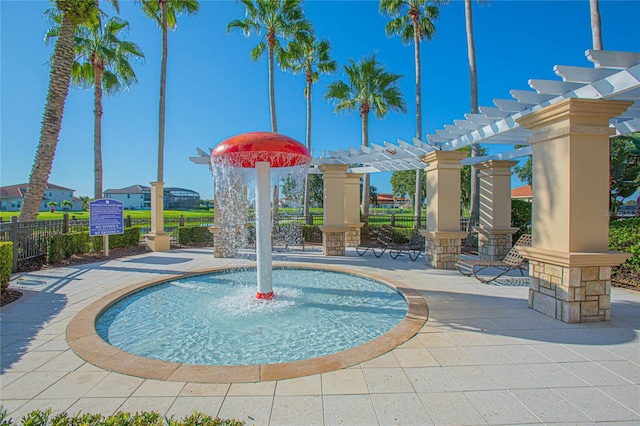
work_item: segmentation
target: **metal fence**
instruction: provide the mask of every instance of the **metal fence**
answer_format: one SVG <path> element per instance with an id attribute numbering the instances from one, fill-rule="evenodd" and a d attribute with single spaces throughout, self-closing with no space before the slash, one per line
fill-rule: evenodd
<path id="1" fill-rule="evenodd" d="M 63 219 L 55 220 L 44 220 L 25 222 L 18 222 L 15 216 L 11 218 L 11 222 L 0 222 L 0 241 L 13 241 L 13 272 L 26 262 L 44 258 L 47 252 L 47 241 L 51 236 L 67 233 L 88 232 L 90 228 L 90 220 L 70 218 L 66 213 Z M 311 215 L 307 216 L 280 214 L 277 221 L 279 225 L 285 227 L 290 224 L 311 225 L 304 233 L 306 243 L 322 243 L 322 233 L 318 227 L 324 224 L 323 215 Z M 422 216 L 419 221 L 413 215 L 393 214 L 376 214 L 368 216 L 368 222 L 370 227 L 386 225 L 402 228 L 414 228 L 416 223 L 419 222 L 418 228 L 424 229 L 426 225 L 426 219 Z M 182 216 L 178 218 L 164 218 L 164 231 L 170 235 L 171 243 L 178 244 L 178 227 L 189 226 L 209 227 L 214 225 L 214 216 L 206 217 L 187 217 Z M 125 219 L 125 227 L 140 227 L 140 243 L 144 242 L 144 235 L 151 231 L 151 218 L 132 218 L 128 215 Z M 460 230 L 466 230 L 469 218 L 460 218 Z"/>

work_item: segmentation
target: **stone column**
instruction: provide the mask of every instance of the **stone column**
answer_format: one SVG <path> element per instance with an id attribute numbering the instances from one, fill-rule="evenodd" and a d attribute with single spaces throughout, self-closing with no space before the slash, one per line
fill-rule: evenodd
<path id="1" fill-rule="evenodd" d="M 630 254 L 608 251 L 609 157 L 609 137 L 614 131 L 609 126 L 609 119 L 621 115 L 632 102 L 577 99 L 571 98 L 544 108 L 517 120 L 521 127 L 534 130 L 530 139 L 533 156 L 533 190 L 532 247 L 518 249 L 530 262 L 529 274 L 530 278 L 529 307 L 565 322 L 604 321 L 610 319 L 610 302 L 611 268 L 625 261 Z"/>
<path id="2" fill-rule="evenodd" d="M 461 167 L 460 160 L 466 157 L 467 153 L 459 151 L 434 151 L 421 157 L 421 161 L 427 164 L 426 170 L 427 188 L 427 198 L 426 215 L 427 221 L 426 230 L 419 231 L 426 239 L 425 251 L 426 265 L 438 269 L 455 269 L 455 264 L 459 259 L 461 251 L 461 239 L 466 236 L 466 232 L 460 230 L 460 173 Z"/>
<path id="3" fill-rule="evenodd" d="M 151 231 L 145 235 L 145 241 L 146 245 L 151 251 L 158 252 L 170 251 L 170 235 L 164 232 L 164 217 L 163 212 L 164 206 L 163 201 L 164 195 L 163 191 L 164 182 L 151 182 Z"/>
<path id="4" fill-rule="evenodd" d="M 346 247 L 357 247 L 361 241 L 361 229 L 364 223 L 360 221 L 360 179 L 363 174 L 353 173 L 346 174 L 344 198 L 345 208 L 344 223 L 349 229 L 346 234 Z"/>
<path id="5" fill-rule="evenodd" d="M 473 228 L 478 232 L 478 253 L 481 259 L 496 260 L 503 259 L 512 246 L 512 235 L 519 229 L 511 227 L 511 167 L 515 166 L 518 162 L 501 160 L 492 160 L 476 165 L 480 180 L 480 201 L 479 226 Z"/>
<path id="6" fill-rule="evenodd" d="M 346 234 L 350 228 L 345 225 L 345 187 L 348 165 L 336 164 L 324 164 L 319 166 L 319 170 L 324 174 L 323 178 L 324 186 L 324 225 L 320 227 L 323 234 L 323 255 L 328 256 L 345 256 Z"/>

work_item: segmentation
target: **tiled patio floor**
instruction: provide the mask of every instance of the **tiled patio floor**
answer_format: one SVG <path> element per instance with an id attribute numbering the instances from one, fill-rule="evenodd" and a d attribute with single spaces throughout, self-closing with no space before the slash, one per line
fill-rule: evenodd
<path id="1" fill-rule="evenodd" d="M 500 279 L 497 285 L 486 285 L 452 271 L 426 269 L 423 256 L 413 263 L 405 255 L 393 261 L 386 254 L 378 260 L 369 253 L 362 257 L 349 250 L 346 257 L 322 257 L 317 248 L 274 254 L 274 260 L 339 265 L 350 270 L 381 274 L 419 291 L 429 304 L 429 321 L 415 337 L 382 356 L 346 369 L 274 382 L 210 384 L 155 381 L 101 370 L 75 355 L 65 340 L 66 326 L 76 313 L 105 295 L 138 282 L 218 266 L 255 264 L 249 255 L 246 259 L 214 259 L 210 247 L 148 254 L 100 263 L 14 275 L 11 286 L 24 292 L 22 299 L 1 309 L 1 403 L 14 420 L 35 408 L 112 414 L 117 411 L 156 410 L 162 414 L 182 416 L 196 409 L 212 415 L 235 418 L 257 425 L 328 425 L 533 424 L 589 424 L 600 423 L 640 425 L 640 293 L 613 287 L 611 322 L 567 325 L 527 308 L 527 281 L 517 275 Z"/>

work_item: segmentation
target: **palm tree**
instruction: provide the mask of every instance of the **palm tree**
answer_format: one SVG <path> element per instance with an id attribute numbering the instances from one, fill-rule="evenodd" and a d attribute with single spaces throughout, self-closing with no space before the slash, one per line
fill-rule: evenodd
<path id="1" fill-rule="evenodd" d="M 306 120 L 306 145 L 308 150 L 311 151 L 311 114 L 312 85 L 318 81 L 320 74 L 327 74 L 335 71 L 337 66 L 336 62 L 330 58 L 330 44 L 328 40 L 318 40 L 314 34 L 310 35 L 291 42 L 282 58 L 282 63 L 285 68 L 290 68 L 295 75 L 304 72 L 306 85 L 304 93 L 306 100 L 307 111 Z M 303 208 L 303 216 L 308 217 L 309 199 L 309 182 L 308 174 L 305 178 L 305 192 Z"/>
<path id="2" fill-rule="evenodd" d="M 119 38 L 120 34 L 129 28 L 128 22 L 116 17 L 112 17 L 103 26 L 100 21 L 94 21 L 78 27 L 75 38 L 76 61 L 72 64 L 72 83 L 80 87 L 94 88 L 94 195 L 95 199 L 102 198 L 103 193 L 102 186 L 103 177 L 102 158 L 102 131 L 101 120 L 103 111 L 102 104 L 103 89 L 108 94 L 114 94 L 129 87 L 137 81 L 135 74 L 129 62 L 130 57 L 145 58 L 138 46 L 132 42 L 124 41 Z M 59 26 L 54 25 L 45 36 L 47 42 L 58 36 Z M 59 22 L 60 14 L 52 16 L 54 22 Z"/>
<path id="3" fill-rule="evenodd" d="M 282 45 L 308 35 L 311 31 L 311 25 L 304 17 L 304 13 L 301 6 L 301 0 L 240 0 L 246 9 L 245 18 L 241 20 L 233 20 L 227 26 L 227 33 L 234 29 L 240 30 L 247 37 L 253 34 L 261 35 L 264 30 L 266 34 L 266 45 L 264 39 L 250 52 L 251 59 L 257 61 L 263 54 L 266 47 L 268 59 L 269 89 L 271 126 L 273 132 L 278 132 L 276 113 L 274 74 L 274 57 L 277 56 L 278 60 L 283 57 L 286 45 Z"/>
<path id="4" fill-rule="evenodd" d="M 387 24 L 385 29 L 387 36 L 394 35 L 400 35 L 405 45 L 413 43 L 414 47 L 416 86 L 416 138 L 422 139 L 422 112 L 421 89 L 421 75 L 420 44 L 424 39 L 431 40 L 435 32 L 434 21 L 439 17 L 439 8 L 429 4 L 430 0 L 380 0 L 379 11 L 393 18 Z M 416 228 L 420 222 L 422 197 L 422 170 L 418 169 L 416 173 L 416 190 L 414 198 L 414 213 L 416 217 Z"/>
<path id="5" fill-rule="evenodd" d="M 593 50 L 603 50 L 603 44 L 601 30 L 601 18 L 599 8 L 599 0 L 589 0 L 590 4 L 591 25 L 592 32 Z"/>
<path id="6" fill-rule="evenodd" d="M 348 78 L 347 82 L 339 80 L 330 84 L 325 95 L 326 99 L 333 101 L 335 113 L 344 112 L 353 112 L 357 107 L 362 121 L 362 145 L 368 146 L 368 126 L 369 114 L 372 109 L 376 118 L 383 119 L 389 111 L 400 111 L 406 114 L 406 105 L 398 85 L 398 80 L 404 76 L 385 71 L 384 66 L 379 63 L 374 53 L 356 63 L 353 59 L 349 60 L 350 64 L 343 67 Z M 361 207 L 364 218 L 368 222 L 369 206 L 369 194 L 370 190 L 369 175 L 365 174 L 363 178 L 362 199 Z"/>
<path id="7" fill-rule="evenodd" d="M 70 85 L 72 65 L 74 60 L 74 35 L 78 26 L 92 19 L 97 19 L 100 12 L 97 0 L 54 0 L 54 5 L 62 15 L 59 32 L 52 57 L 48 91 L 41 128 L 40 138 L 30 176 L 27 190 L 21 208 L 19 221 L 36 221 L 40 206 L 52 167 L 61 127 L 64 108 Z M 117 11 L 118 5 L 116 0 L 111 0 Z"/>
<path id="8" fill-rule="evenodd" d="M 478 98 L 477 75 L 473 29 L 472 14 L 472 0 L 465 0 L 465 17 L 467 40 L 469 68 L 470 72 L 470 89 L 471 113 L 478 114 Z M 473 237 L 472 230 L 478 220 L 479 214 L 479 176 L 476 167 L 472 165 L 470 179 L 470 219 L 468 223 L 466 243 L 467 246 L 472 245 Z M 480 144 L 471 144 L 471 157 L 476 157 L 480 155 Z"/>
<path id="9" fill-rule="evenodd" d="M 195 14 L 199 8 L 199 4 L 197 0 L 141 0 L 143 12 L 149 17 L 156 21 L 162 32 L 162 44 L 161 67 L 160 83 L 159 106 L 158 150 L 157 181 L 163 182 L 164 149 L 165 129 L 166 82 L 167 63 L 168 51 L 168 30 L 174 30 L 177 26 L 177 17 L 184 13 L 191 15 Z"/>

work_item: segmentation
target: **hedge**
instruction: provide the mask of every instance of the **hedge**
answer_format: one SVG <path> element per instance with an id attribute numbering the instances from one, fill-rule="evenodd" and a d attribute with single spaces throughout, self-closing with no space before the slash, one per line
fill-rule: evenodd
<path id="1" fill-rule="evenodd" d="M 89 231 L 75 233 L 54 235 L 48 238 L 47 243 L 47 255 L 46 259 L 47 263 L 52 264 L 56 263 L 73 255 L 85 253 L 93 249 L 97 251 L 103 249 L 103 236 L 98 236 L 90 237 Z M 137 246 L 140 240 L 140 228 L 135 227 L 125 228 L 123 234 L 109 235 L 109 249 L 124 247 Z"/>
<path id="2" fill-rule="evenodd" d="M 511 237 L 514 244 L 522 234 L 531 234 L 532 212 L 532 203 L 524 200 L 512 199 L 511 202 L 511 214 L 512 226 L 520 229 Z"/>
<path id="3" fill-rule="evenodd" d="M 12 418 L 7 419 L 6 411 L 0 406 L 0 425 L 47 426 L 74 426 L 78 425 L 109 426 L 131 425 L 142 426 L 243 426 L 246 422 L 233 419 L 223 419 L 200 413 L 194 410 L 192 414 L 188 415 L 181 419 L 176 419 L 172 416 L 167 418 L 154 411 L 148 412 L 143 411 L 133 414 L 126 412 L 120 412 L 106 417 L 100 414 L 78 413 L 70 416 L 65 412 L 51 416 L 51 408 L 44 410 L 35 410 L 22 417 L 18 423 L 14 423 Z"/>
<path id="4" fill-rule="evenodd" d="M 178 227 L 178 239 L 180 245 L 185 245 L 197 243 L 205 243 L 212 242 L 212 235 L 207 227 L 199 226 L 192 226 L 188 227 Z"/>
<path id="5" fill-rule="evenodd" d="M 90 247 L 89 232 L 82 232 L 80 233 L 62 234 L 50 236 L 47 241 L 47 255 L 46 259 L 47 263 L 52 264 L 56 263 L 73 255 L 89 252 L 91 245 Z"/>
<path id="6" fill-rule="evenodd" d="M 640 271 L 640 217 L 619 220 L 611 221 L 609 228 L 609 248 L 612 250 L 631 253 L 632 255 L 626 262 L 616 269 L 618 271 L 626 270 L 631 271 Z"/>
<path id="7" fill-rule="evenodd" d="M 119 234 L 109 235 L 109 249 L 136 246 L 140 244 L 140 227 L 131 227 L 129 228 L 125 228 L 123 234 Z M 93 250 L 102 250 L 103 246 L 103 236 L 93 236 L 91 240 Z"/>
<path id="8" fill-rule="evenodd" d="M 7 288 L 10 279 L 13 260 L 13 242 L 0 242 L 0 293 L 4 293 L 5 289 Z"/>

